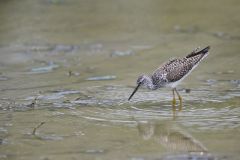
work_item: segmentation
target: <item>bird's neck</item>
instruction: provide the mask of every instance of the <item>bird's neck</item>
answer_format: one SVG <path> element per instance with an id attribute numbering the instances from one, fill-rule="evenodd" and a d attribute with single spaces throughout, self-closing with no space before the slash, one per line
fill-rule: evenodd
<path id="1" fill-rule="evenodd" d="M 157 89 L 156 85 L 153 84 L 153 81 L 151 77 L 147 76 L 146 75 L 144 86 L 148 88 L 149 89 L 153 90 Z"/>

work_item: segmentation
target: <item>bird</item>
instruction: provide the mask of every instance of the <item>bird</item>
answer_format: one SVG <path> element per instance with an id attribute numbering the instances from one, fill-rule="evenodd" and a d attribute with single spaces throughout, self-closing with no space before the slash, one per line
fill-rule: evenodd
<path id="1" fill-rule="evenodd" d="M 195 49 L 190 53 L 186 56 L 182 58 L 171 58 L 166 62 L 164 63 L 158 68 L 150 75 L 140 75 L 137 80 L 137 86 L 129 97 L 128 102 L 138 90 L 140 86 L 142 86 L 151 90 L 154 90 L 165 87 L 170 87 L 172 90 L 173 97 L 172 104 L 174 107 L 176 104 L 175 91 L 177 95 L 179 100 L 180 107 L 182 107 L 182 98 L 176 88 L 180 82 L 190 74 L 199 64 L 209 53 L 210 46 L 208 46 L 200 50 L 200 47 L 199 47 Z"/>

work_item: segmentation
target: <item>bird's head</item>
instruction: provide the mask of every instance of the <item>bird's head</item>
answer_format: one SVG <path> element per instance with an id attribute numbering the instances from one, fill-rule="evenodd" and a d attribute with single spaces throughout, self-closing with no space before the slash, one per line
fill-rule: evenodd
<path id="1" fill-rule="evenodd" d="M 131 99 L 136 92 L 140 86 L 145 86 L 143 87 L 151 88 L 148 86 L 152 85 L 151 80 L 152 79 L 148 76 L 146 75 L 142 75 L 138 77 L 137 82 L 137 86 L 136 87 L 128 99 L 129 101 Z"/>

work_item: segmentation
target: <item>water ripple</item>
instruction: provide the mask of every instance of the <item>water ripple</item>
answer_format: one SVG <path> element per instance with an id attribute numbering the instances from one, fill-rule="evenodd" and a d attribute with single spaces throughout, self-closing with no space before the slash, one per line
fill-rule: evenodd
<path id="1" fill-rule="evenodd" d="M 16 105 L 15 109 L 23 108 L 28 109 L 29 101 L 37 100 L 31 108 L 31 109 L 54 108 L 65 108 L 72 109 L 65 115 L 76 116 L 84 119 L 87 121 L 110 123 L 128 124 L 135 125 L 140 121 L 174 119 L 185 126 L 193 126 L 202 129 L 208 129 L 235 128 L 240 127 L 240 110 L 238 101 L 240 94 L 240 89 L 233 84 L 229 83 L 232 81 L 228 81 L 227 85 L 224 88 L 221 81 L 221 88 L 211 87 L 203 85 L 197 89 L 191 89 L 191 93 L 186 93 L 184 88 L 179 90 L 184 99 L 183 108 L 181 112 L 176 107 L 176 111 L 172 108 L 171 103 L 172 97 L 170 89 L 165 89 L 154 91 L 150 91 L 143 89 L 136 93 L 130 102 L 127 100 L 130 93 L 132 92 L 133 88 L 122 86 L 102 86 L 90 87 L 82 91 L 74 90 L 60 90 L 43 92 L 36 96 L 27 97 L 23 101 L 24 103 Z M 219 82 L 214 80 L 214 84 Z M 2 105 L 3 109 L 6 105 Z"/>

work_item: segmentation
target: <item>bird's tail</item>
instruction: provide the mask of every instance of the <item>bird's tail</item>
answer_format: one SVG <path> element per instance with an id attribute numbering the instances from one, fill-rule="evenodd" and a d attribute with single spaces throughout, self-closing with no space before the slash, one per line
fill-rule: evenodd
<path id="1" fill-rule="evenodd" d="M 194 57 L 195 56 L 201 54 L 205 55 L 207 52 L 208 54 L 208 52 L 210 48 L 210 46 L 207 46 L 207 47 L 199 51 L 194 50 L 194 51 L 187 55 L 186 58 Z"/>

